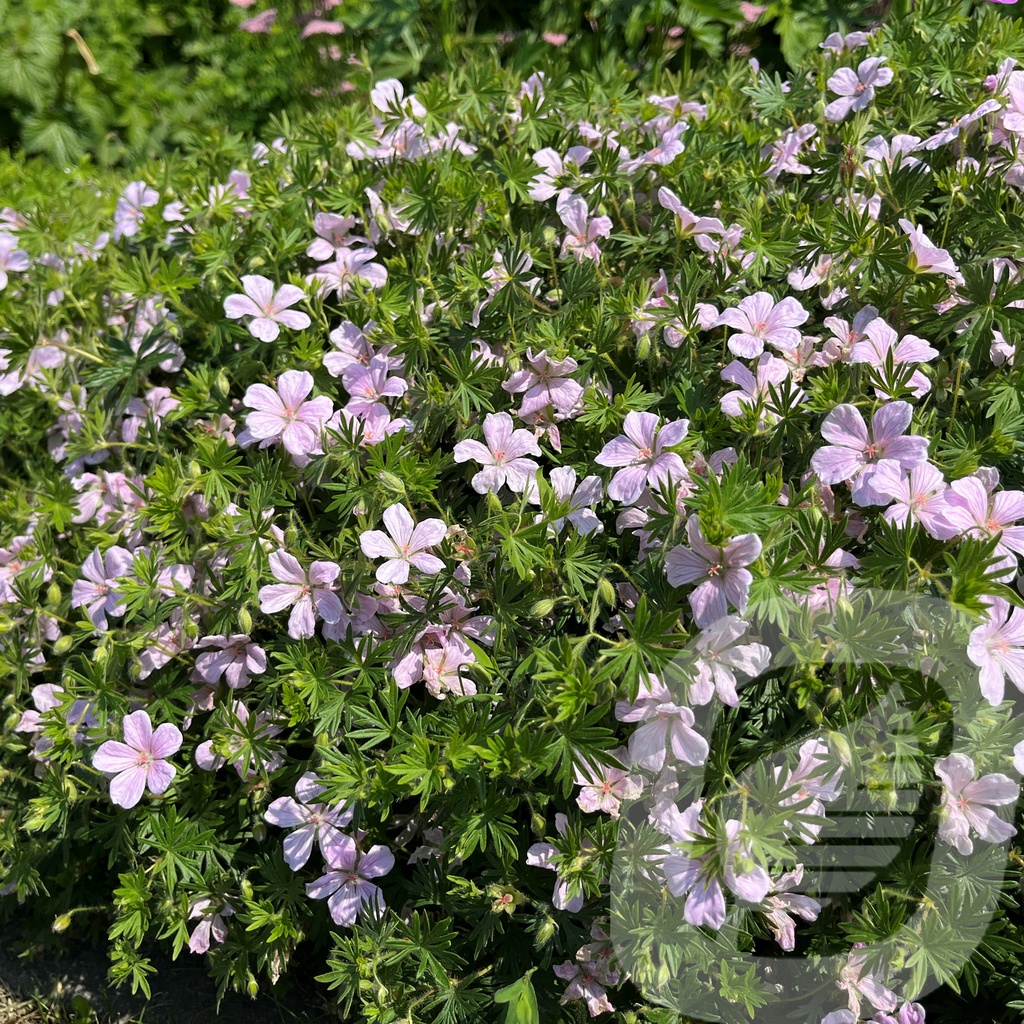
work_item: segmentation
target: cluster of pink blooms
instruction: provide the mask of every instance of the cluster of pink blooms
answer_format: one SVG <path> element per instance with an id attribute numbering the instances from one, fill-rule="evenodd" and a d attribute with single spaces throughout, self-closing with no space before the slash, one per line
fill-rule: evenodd
<path id="1" fill-rule="evenodd" d="M 246 782 L 286 766 L 283 718 L 244 700 L 252 679 L 272 670 L 256 629 L 279 630 L 295 641 L 378 645 L 400 635 L 409 642 L 387 667 L 397 686 L 451 701 L 476 694 L 483 648 L 497 644 L 498 627 L 473 579 L 463 528 L 397 500 L 359 530 L 358 543 L 310 557 L 269 517 L 259 530 L 245 508 L 212 508 L 196 493 L 181 508 L 185 520 L 223 518 L 235 540 L 207 561 L 184 565 L 146 541 L 151 494 L 142 473 L 101 468 L 115 447 L 129 452 L 184 414 L 172 387 L 150 387 L 115 410 L 116 433 L 85 452 L 89 410 L 85 388 L 54 386 L 72 348 L 66 336 L 40 339 L 23 360 L 0 347 L 0 395 L 28 387 L 49 395 L 58 410 L 48 443 L 75 490 L 74 522 L 97 542 L 76 573 L 70 599 L 87 631 L 117 630 L 140 590 L 161 610 L 161 621 L 140 643 L 135 683 L 143 683 L 170 663 L 187 663 L 196 688 L 182 725 L 209 711 L 207 739 L 194 745 L 194 767 L 210 773 L 229 766 Z M 699 452 L 687 420 L 632 407 L 595 447 L 591 475 L 561 464 L 562 430 L 610 390 L 565 349 L 531 347 L 506 367 L 497 341 L 478 340 L 478 363 L 503 366 L 504 407 L 485 414 L 446 449 L 468 497 L 533 503 L 552 540 L 631 532 L 678 596 L 694 635 L 692 663 L 681 687 L 649 673 L 633 699 L 616 703 L 615 719 L 632 727 L 625 745 L 574 767 L 579 810 L 614 817 L 640 795 L 659 795 L 648 821 L 665 840 L 652 866 L 692 926 L 722 929 L 731 898 L 761 916 L 783 951 L 795 946 L 796 919 L 816 920 L 822 904 L 802 894 L 803 864 L 773 877 L 740 818 L 728 818 L 715 854 L 694 852 L 709 835 L 708 807 L 699 799 L 678 807 L 679 773 L 705 765 L 711 753 L 694 708 L 739 705 L 738 687 L 769 669 L 771 652 L 749 636 L 755 579 L 765 576 L 766 539 L 750 532 L 724 533 L 694 500 L 697 479 L 722 477 L 739 456 L 733 448 Z M 678 349 L 715 330 L 727 356 L 720 410 L 736 431 L 763 435 L 783 419 L 809 422 L 807 393 L 817 371 L 863 373 L 866 394 L 835 404 L 816 426 L 822 440 L 806 456 L 802 483 L 833 522 L 847 516 L 850 540 L 865 537 L 873 509 L 889 524 L 945 542 L 965 537 L 994 542 L 994 578 L 1011 583 L 1024 553 L 1024 492 L 1004 489 L 990 467 L 947 481 L 912 403 L 930 393 L 938 351 L 928 339 L 899 332 L 870 306 L 857 309 L 837 272 L 849 254 L 806 251 L 787 279 L 802 299 L 742 282 L 759 257 L 743 248 L 744 228 L 689 209 L 665 181 L 691 127 L 708 112 L 675 96 L 652 96 L 655 115 L 632 126 L 642 148 L 633 155 L 618 140 L 625 130 L 578 123 L 565 151 L 541 148 L 527 192 L 559 227 L 559 257 L 598 271 L 616 225 L 593 156 L 609 154 L 648 200 L 651 223 L 720 271 L 724 286 L 716 304 L 691 300 L 682 281 L 661 270 L 635 302 L 628 324 L 638 342 Z M 322 363 L 333 387 L 319 395 L 313 372 L 290 368 L 253 385 L 218 423 L 192 424 L 227 444 L 301 468 L 336 445 L 371 447 L 402 430 L 412 438 L 416 378 L 376 323 L 343 321 L 332 329 Z M 382 253 L 395 235 L 417 235 L 402 203 L 384 204 L 384 177 L 365 192 L 370 211 L 360 218 L 321 211 L 314 214 L 301 286 L 256 274 L 240 275 L 241 292 L 223 297 L 223 314 L 269 345 L 312 327 L 306 298 L 354 304 L 389 281 Z M 394 853 L 346 829 L 356 809 L 323 803 L 320 778 L 306 771 L 290 796 L 272 801 L 265 820 L 285 830 L 284 863 L 300 872 L 318 845 L 326 870 L 305 888 L 344 927 L 385 910 L 378 879 L 394 868 Z M 986 85 L 994 95 L 927 139 L 904 135 L 871 137 L 855 178 L 865 184 L 897 167 L 928 173 L 923 157 L 985 126 L 993 134 L 991 171 L 1024 188 L 1024 75 L 1010 61 Z M 90 757 L 116 805 L 126 809 L 173 791 L 184 733 L 169 721 L 153 727 L 148 691 L 140 686 L 129 712 Z M 993 810 L 1016 801 L 1019 785 L 1001 772 L 977 776 L 972 758 L 952 753 L 934 766 L 942 787 L 938 838 L 961 854 L 1008 839 L 1015 830 Z M 375 85 L 373 141 L 350 141 L 347 154 L 362 165 L 424 159 L 440 150 L 473 156 L 454 123 L 434 137 L 426 133 L 427 109 L 395 79 Z M 66 258 L 47 253 L 33 260 L 20 248 L 18 215 L 5 210 L 0 231 L 0 289 L 16 290 L 25 275 L 93 258 L 109 241 L 131 247 L 157 218 L 158 190 L 137 180 L 117 198 L 109 231 Z M 1024 693 L 1024 611 L 994 596 L 966 648 L 983 698 L 1002 706 L 1008 680 Z M 841 771 L 822 740 L 804 743 L 796 766 L 777 766 L 774 778 L 794 812 L 786 836 L 811 845 L 841 790 Z M 175 320 L 161 297 L 117 296 L 107 326 L 170 375 L 185 364 Z M 41 769 L 60 726 L 81 746 L 105 729 L 90 698 L 65 699 L 62 687 L 43 683 L 15 728 L 32 737 L 32 754 Z M 879 1024 L 923 1024 L 923 1008 L 900 1001 L 854 947 L 837 982 L 849 1003 L 821 1024 L 855 1024 L 869 1003 Z M 563 1002 L 582 998 L 592 1016 L 613 1009 L 606 992 L 623 978 L 601 924 L 588 944 L 554 970 L 567 984 Z M 218 606 L 223 572 L 241 551 L 265 573 L 257 594 L 262 623 L 216 633 L 188 596 Z M 197 219 L 217 210 L 241 219 L 250 213 L 248 174 L 235 170 L 226 182 L 162 207 L 168 245 L 184 245 Z M 881 55 L 831 74 L 824 120 L 835 123 L 869 108 L 895 75 Z M 957 308 L 964 279 L 952 256 L 918 225 L 901 218 L 897 238 L 912 274 L 933 275 L 943 289 L 942 312 Z M 505 288 L 536 302 L 544 289 L 529 252 L 495 253 L 469 323 L 486 326 Z M 557 814 L 554 841 L 531 845 L 526 864 L 556 873 L 552 906 L 573 914 L 587 896 L 567 849 L 568 817 Z M 0 549 L 0 607 L 19 613 L 21 577 L 52 575 L 29 530 Z M 818 127 L 796 124 L 762 154 L 768 181 L 811 173 Z M 811 613 L 835 608 L 859 559 L 841 548 L 811 567 L 823 582 L 798 598 Z M 225 940 L 234 908 L 226 896 L 212 893 L 191 901 L 191 950 Z M 23 639 L 32 669 L 45 667 L 43 646 L 62 637 L 55 618 L 40 616 Z M 548 117 L 542 72 L 528 79 L 507 118 Z M 821 44 L 838 58 L 870 43 L 869 35 L 852 32 Z M 809 292 L 827 309 L 845 304 L 848 318 L 826 316 L 817 330 Z M 1015 348 L 994 336 L 992 363 L 1011 366 Z M 273 8 L 242 24 L 249 33 L 271 29 Z M 667 542 L 655 519 L 676 519 L 681 532 Z M 1021 267 L 1008 260 L 992 266 L 1017 280 Z M 876 222 L 872 198 L 850 200 Z M 444 312 L 440 302 L 422 315 L 425 323 Z M 1024 775 L 1024 742 L 1013 764 Z"/>

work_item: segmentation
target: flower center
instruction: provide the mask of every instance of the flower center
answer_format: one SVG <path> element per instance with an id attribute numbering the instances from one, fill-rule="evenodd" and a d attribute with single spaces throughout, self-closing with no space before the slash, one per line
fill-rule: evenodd
<path id="1" fill-rule="evenodd" d="M 716 564 L 709 564 L 707 571 L 708 575 L 716 578 L 720 576 L 723 570 L 723 565 L 720 563 Z"/>

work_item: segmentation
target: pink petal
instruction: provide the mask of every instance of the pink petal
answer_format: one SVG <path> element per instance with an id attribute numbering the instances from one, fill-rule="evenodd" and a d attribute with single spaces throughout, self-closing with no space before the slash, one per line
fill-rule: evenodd
<path id="1" fill-rule="evenodd" d="M 116 804 L 126 809 L 132 808 L 140 801 L 145 789 L 147 777 L 146 766 L 138 765 L 118 774 L 111 782 L 110 787 L 111 800 Z"/>

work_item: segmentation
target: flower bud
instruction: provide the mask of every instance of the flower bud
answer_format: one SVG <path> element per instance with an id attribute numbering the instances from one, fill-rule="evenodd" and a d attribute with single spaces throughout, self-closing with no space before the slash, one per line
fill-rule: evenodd
<path id="1" fill-rule="evenodd" d="M 239 627 L 244 634 L 249 635 L 251 632 L 253 624 L 252 615 L 244 604 L 240 609 L 238 615 L 238 621 Z"/>
<path id="2" fill-rule="evenodd" d="M 616 600 L 616 593 L 614 588 L 607 578 L 602 576 L 598 581 L 597 585 L 598 595 L 602 602 L 610 607 L 614 607 Z"/>
<path id="3" fill-rule="evenodd" d="M 546 598 L 537 601 L 532 606 L 530 610 L 530 616 L 534 618 L 542 618 L 550 614 L 554 608 L 555 604 L 554 599 Z"/>
<path id="4" fill-rule="evenodd" d="M 227 397 L 230 392 L 230 382 L 227 374 L 222 369 L 215 378 L 214 385 L 215 390 L 223 397 Z"/>
<path id="5" fill-rule="evenodd" d="M 47 590 L 46 603 L 51 606 L 59 604 L 61 597 L 61 587 L 55 582 L 51 582 Z"/>
<path id="6" fill-rule="evenodd" d="M 253 888 L 250 881 L 246 878 L 243 878 L 240 884 L 240 891 L 244 899 L 248 901 L 251 901 L 253 897 Z"/>
<path id="7" fill-rule="evenodd" d="M 255 999 L 259 993 L 259 985 L 257 980 L 251 972 L 247 972 L 246 990 L 251 999 Z"/>
<path id="8" fill-rule="evenodd" d="M 383 486 L 388 490 L 396 494 L 404 495 L 406 492 L 405 483 L 395 474 L 387 471 L 383 471 L 379 474 L 379 478 Z"/>
<path id="9" fill-rule="evenodd" d="M 651 348 L 650 338 L 648 334 L 644 334 L 637 340 L 636 353 L 637 359 L 642 360 L 646 360 L 650 354 Z"/>
<path id="10" fill-rule="evenodd" d="M 71 923 L 71 914 L 65 913 L 55 918 L 52 927 L 53 932 L 58 933 L 62 933 L 67 930 Z"/>
<path id="11" fill-rule="evenodd" d="M 546 945 L 553 936 L 556 929 L 556 922 L 554 918 L 549 915 L 547 915 L 537 928 L 536 935 L 536 944 L 538 947 Z"/>
<path id="12" fill-rule="evenodd" d="M 61 656 L 69 652 L 73 645 L 73 637 L 66 635 L 60 637 L 55 643 L 53 647 L 54 655 Z"/>

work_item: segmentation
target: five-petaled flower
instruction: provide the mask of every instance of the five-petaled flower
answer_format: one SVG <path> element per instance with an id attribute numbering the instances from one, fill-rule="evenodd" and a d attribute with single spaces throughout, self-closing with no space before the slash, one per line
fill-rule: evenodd
<path id="1" fill-rule="evenodd" d="M 299 871 L 308 861 L 314 842 L 318 842 L 325 859 L 330 861 L 332 851 L 340 853 L 345 837 L 339 830 L 349 823 L 354 811 L 346 804 L 337 804 L 332 807 L 316 800 L 324 790 L 314 772 L 305 772 L 295 785 L 295 797 L 280 797 L 271 803 L 264 815 L 266 821 L 283 828 L 293 829 L 284 839 L 284 860 L 293 871 Z"/>
<path id="2" fill-rule="evenodd" d="M 163 723 L 154 731 L 148 713 L 142 709 L 126 716 L 123 721 L 124 742 L 111 739 L 102 744 L 93 756 L 93 766 L 101 772 L 116 773 L 110 784 L 110 796 L 114 803 L 126 809 L 132 808 L 138 803 L 147 787 L 151 793 L 162 794 L 167 790 L 176 774 L 176 768 L 166 760 L 180 748 L 183 738 L 179 729 L 171 723 Z"/>
<path id="3" fill-rule="evenodd" d="M 967 651 L 970 659 L 979 669 L 979 682 L 982 695 L 994 706 L 1001 704 L 1004 697 L 1005 679 L 1007 675 L 1017 688 L 1024 693 L 1024 610 L 1010 606 L 1004 598 L 992 598 L 986 622 L 971 632 Z"/>
<path id="4" fill-rule="evenodd" d="M 283 285 L 275 291 L 273 282 L 260 275 L 245 275 L 240 279 L 245 294 L 233 294 L 224 299 L 225 315 L 230 319 L 239 319 L 246 315 L 254 318 L 248 324 L 250 335 L 264 342 L 274 341 L 279 335 L 281 325 L 298 330 L 308 328 L 311 322 L 308 314 L 289 308 L 306 297 L 301 288 L 288 284 Z"/>
<path id="5" fill-rule="evenodd" d="M 499 490 L 505 483 L 513 492 L 520 493 L 532 488 L 534 475 L 539 468 L 539 464 L 525 456 L 530 454 L 540 456 L 541 452 L 533 433 L 525 429 L 514 429 L 513 421 L 509 413 L 489 413 L 484 419 L 483 432 L 486 444 L 470 439 L 460 441 L 455 445 L 453 454 L 456 462 L 474 461 L 485 467 L 472 478 L 472 487 L 480 494 Z"/>
<path id="6" fill-rule="evenodd" d="M 840 97 L 826 106 L 825 113 L 826 121 L 835 122 L 843 120 L 849 113 L 862 110 L 873 101 L 875 88 L 889 84 L 893 77 L 892 69 L 882 66 L 887 57 L 871 57 L 861 62 L 855 72 L 852 68 L 840 68 L 828 79 L 827 87 Z"/>
<path id="7" fill-rule="evenodd" d="M 350 836 L 340 835 L 337 842 L 323 850 L 325 860 L 330 870 L 318 879 L 306 884 L 306 895 L 313 899 L 327 899 L 332 920 L 340 926 L 351 926 L 361 914 L 380 915 L 385 907 L 383 894 L 378 886 L 369 880 L 388 874 L 394 865 L 395 859 L 390 849 L 382 845 L 374 846 L 361 855 L 355 841 Z"/>
<path id="8" fill-rule="evenodd" d="M 321 452 L 320 433 L 333 411 L 333 403 L 325 395 L 306 401 L 313 387 L 313 376 L 305 371 L 290 370 L 281 374 L 277 382 L 277 392 L 262 383 L 252 384 L 245 393 L 244 403 L 254 411 L 247 414 L 246 425 L 252 438 L 260 441 L 260 447 L 265 448 L 279 440 L 292 456 L 302 458 Z"/>
<path id="9" fill-rule="evenodd" d="M 680 482 L 686 477 L 686 468 L 679 454 L 663 450 L 682 441 L 687 435 L 689 422 L 684 418 L 661 425 L 659 417 L 653 413 L 632 411 L 626 415 L 623 426 L 624 433 L 606 444 L 595 459 L 596 464 L 608 467 L 620 467 L 608 487 L 608 497 L 629 505 L 639 498 L 645 486 L 661 488 L 673 481 Z"/>
<path id="10" fill-rule="evenodd" d="M 936 762 L 935 771 L 944 786 L 940 814 L 939 839 L 955 848 L 964 856 L 970 855 L 974 849 L 970 835 L 971 827 L 984 842 L 1001 843 L 1016 835 L 1016 828 L 999 817 L 990 807 L 1016 803 L 1021 787 L 1007 776 L 1000 773 L 989 774 L 975 780 L 975 765 L 972 759 L 964 754 L 954 753 Z"/>
<path id="11" fill-rule="evenodd" d="M 388 533 L 375 530 L 362 533 L 360 537 L 361 550 L 369 557 L 388 559 L 376 569 L 376 579 L 383 584 L 403 584 L 408 581 L 410 566 L 427 575 L 434 575 L 444 569 L 444 562 L 428 551 L 443 540 L 447 531 L 445 523 L 439 519 L 428 519 L 416 524 L 408 510 L 399 502 L 384 510 L 383 519 Z"/>
<path id="12" fill-rule="evenodd" d="M 332 586 L 340 571 L 340 566 L 330 561 L 313 561 L 307 573 L 295 557 L 287 552 L 278 550 L 269 555 L 270 568 L 275 578 L 281 582 L 264 586 L 258 591 L 263 613 L 279 612 L 291 606 L 287 634 L 294 639 L 308 638 L 314 635 L 317 616 L 328 623 L 338 622 L 342 614 L 342 605 Z"/>

